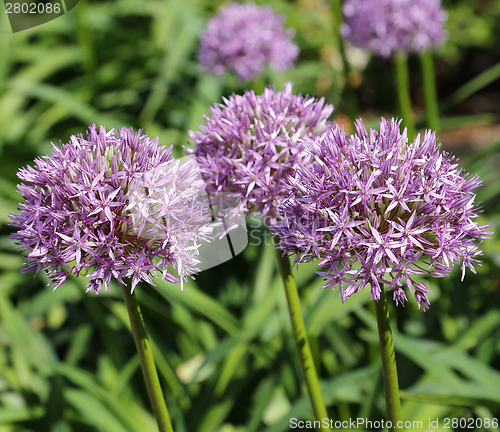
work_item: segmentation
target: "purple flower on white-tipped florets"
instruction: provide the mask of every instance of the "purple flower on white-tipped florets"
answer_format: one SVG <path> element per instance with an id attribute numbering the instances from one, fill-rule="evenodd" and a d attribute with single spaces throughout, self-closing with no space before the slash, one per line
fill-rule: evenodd
<path id="1" fill-rule="evenodd" d="M 447 277 L 453 264 L 462 261 L 462 279 L 467 267 L 473 271 L 480 253 L 476 239 L 486 238 L 489 225 L 481 226 L 475 221 L 478 211 L 473 190 L 481 184 L 477 175 L 469 176 L 459 169 L 453 156 L 439 150 L 434 132 L 428 131 L 409 144 L 405 131 L 401 134 L 399 128 L 400 121 L 382 119 L 379 133 L 371 129 L 368 133 L 360 119 L 355 123 L 356 133 L 348 136 L 338 125 L 323 137 L 308 143 L 312 159 L 309 165 L 299 165 L 294 176 L 289 178 L 286 186 L 289 194 L 281 206 L 282 222 L 270 230 L 279 240 L 278 248 L 287 253 L 296 254 L 295 263 L 316 259 L 320 260 L 319 266 L 327 268 L 326 272 L 318 272 L 328 281 L 325 287 L 338 287 L 343 301 L 369 284 L 372 299 L 379 300 L 382 283 L 392 294 L 396 304 L 404 304 L 406 300 L 403 282 L 414 295 L 419 306 L 425 310 L 429 305 L 426 285 L 417 279 L 426 274 L 436 277 Z"/>
<path id="2" fill-rule="evenodd" d="M 305 139 L 322 135 L 332 124 L 327 120 L 333 111 L 333 105 L 324 104 L 324 100 L 292 94 L 292 83 L 286 83 L 283 93 L 267 88 L 263 95 L 257 95 L 252 91 L 247 92 L 242 96 L 234 95 L 224 100 L 224 104 L 216 104 L 210 108 L 210 116 L 205 116 L 206 126 L 200 126 L 201 131 L 189 133 L 195 147 L 189 151 L 195 154 L 209 195 L 222 197 L 226 201 L 240 202 L 232 210 L 234 214 L 245 213 L 254 213 L 262 216 L 271 222 L 279 215 L 278 207 L 281 200 L 285 195 L 285 190 L 280 180 L 290 175 L 298 164 L 304 163 L 307 155 L 304 151 Z"/>
<path id="3" fill-rule="evenodd" d="M 59 287 L 70 274 L 90 276 L 88 288 L 98 294 L 102 286 L 106 290 L 112 277 L 123 283 L 123 278 L 131 278 L 132 290 L 140 280 L 152 283 L 151 277 L 160 269 L 164 278 L 174 283 L 179 280 L 168 271 L 169 264 L 176 268 L 182 281 L 196 270 L 199 241 L 208 238 L 211 220 L 208 208 L 198 199 L 202 182 L 196 164 L 193 160 L 181 166 L 171 155 L 172 148 L 164 148 L 146 135 L 124 128 L 115 133 L 95 126 L 90 127 L 86 137 L 73 135 L 69 143 L 53 148 L 53 155 L 35 159 L 35 167 L 22 168 L 17 176 L 24 182 L 17 187 L 26 202 L 20 204 L 20 214 L 11 215 L 11 224 L 20 229 L 11 236 L 27 254 L 27 262 L 23 272 L 45 270 L 52 286 Z"/>
<path id="4" fill-rule="evenodd" d="M 343 10 L 345 21 L 341 30 L 344 37 L 355 46 L 372 51 L 383 57 L 392 57 L 398 50 L 406 53 L 413 52 L 420 52 L 434 47 L 442 43 L 445 37 L 445 32 L 443 26 L 446 19 L 446 13 L 441 7 L 441 0 L 347 0 L 343 6 Z"/>
<path id="5" fill-rule="evenodd" d="M 199 59 L 201 66 L 219 76 L 227 70 L 236 73 L 241 80 L 250 80 L 260 75 L 263 71 L 265 64 L 269 63 L 274 70 L 286 70 L 292 66 L 299 53 L 299 48 L 291 40 L 294 34 L 293 30 L 284 28 L 284 17 L 277 14 L 270 6 L 259 6 L 253 3 L 232 3 L 220 9 L 217 16 L 212 17 L 208 22 L 207 29 L 200 35 L 200 46 Z"/>

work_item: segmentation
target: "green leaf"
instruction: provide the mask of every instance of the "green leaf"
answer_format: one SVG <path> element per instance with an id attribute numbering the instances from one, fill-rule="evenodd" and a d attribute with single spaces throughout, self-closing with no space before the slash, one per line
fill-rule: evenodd
<path id="1" fill-rule="evenodd" d="M 491 309 L 484 315 L 477 318 L 472 324 L 470 328 L 466 331 L 452 344 L 451 349 L 460 350 L 467 350 L 476 346 L 478 343 L 492 332 L 497 330 L 500 325 L 500 311 L 495 309 Z"/>
<path id="2" fill-rule="evenodd" d="M 126 427 L 111 414 L 105 405 L 97 399 L 84 391 L 69 388 L 64 391 L 64 399 L 80 413 L 81 417 L 80 421 L 84 423 L 95 427 L 99 430 L 118 432 L 129 432 L 133 430 Z"/>
<path id="3" fill-rule="evenodd" d="M 237 333 L 240 327 L 238 320 L 229 312 L 215 300 L 202 292 L 191 283 L 185 286 L 183 291 L 179 290 L 179 286 L 162 280 L 158 280 L 157 287 L 157 292 L 171 303 L 180 303 L 188 308 L 205 316 L 229 334 Z"/>
<path id="4" fill-rule="evenodd" d="M 69 365 L 64 364 L 60 364 L 58 368 L 58 372 L 80 388 L 78 390 L 68 389 L 64 389 L 64 397 L 66 401 L 74 405 L 77 410 L 81 412 L 84 417 L 89 414 L 89 410 L 96 403 L 98 412 L 104 414 L 102 417 L 89 419 L 90 424 L 113 424 L 120 429 L 104 429 L 107 430 L 121 430 L 131 432 L 139 432 L 150 429 L 154 423 L 154 419 L 150 416 L 146 417 L 142 412 L 143 410 L 125 397 L 119 397 L 111 391 L 104 388 L 97 383 L 94 375 Z M 86 398 L 90 402 L 89 404 L 83 400 Z"/>
<path id="5" fill-rule="evenodd" d="M 45 410 L 42 406 L 36 406 L 35 407 L 31 407 L 16 409 L 9 408 L 9 409 L 0 408 L 0 425 L 6 425 L 14 423 L 21 422 L 38 419 L 44 416 Z"/>

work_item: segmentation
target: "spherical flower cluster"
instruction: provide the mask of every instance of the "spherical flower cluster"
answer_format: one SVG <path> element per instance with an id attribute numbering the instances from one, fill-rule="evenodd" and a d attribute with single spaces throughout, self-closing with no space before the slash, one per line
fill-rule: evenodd
<path id="1" fill-rule="evenodd" d="M 324 137 L 310 143 L 309 149 L 313 159 L 309 165 L 297 167 L 295 175 L 289 179 L 287 186 L 289 195 L 281 204 L 283 221 L 271 230 L 279 239 L 279 249 L 296 255 L 296 263 L 316 258 L 320 260 L 319 266 L 328 268 L 327 272 L 317 272 L 328 281 L 325 287 L 339 287 L 341 298 L 345 300 L 369 284 L 371 288 L 371 299 L 380 299 L 381 284 L 385 284 L 388 291 L 392 291 L 394 302 L 403 304 L 407 300 L 402 281 L 414 295 L 419 307 L 426 309 L 429 304 L 426 285 L 415 276 L 429 274 L 434 277 L 445 277 L 450 273 L 452 264 L 462 261 L 462 279 L 467 266 L 475 273 L 473 265 L 479 262 L 475 257 L 481 254 L 474 239 L 483 239 L 488 235 L 487 226 L 480 226 L 474 221 L 478 212 L 473 191 L 480 183 L 478 176 L 465 175 L 457 166 L 453 157 L 439 150 L 434 133 L 428 130 L 422 140 L 419 134 L 410 145 L 405 132 L 400 133 L 398 121 L 381 119 L 379 134 L 373 130 L 367 132 L 361 120 L 356 121 L 356 134 L 348 136 L 340 126 L 333 129 Z"/>
<path id="2" fill-rule="evenodd" d="M 392 57 L 398 50 L 406 53 L 413 52 L 420 52 L 438 45 L 444 40 L 445 36 L 443 25 L 446 18 L 446 13 L 441 7 L 441 0 L 347 0 L 343 7 L 345 22 L 341 30 L 344 37 L 356 46 L 370 50 L 385 58 Z"/>
<path id="3" fill-rule="evenodd" d="M 217 75 L 221 74 L 228 70 L 236 73 L 241 80 L 250 80 L 261 74 L 266 63 L 276 70 L 286 70 L 292 66 L 299 53 L 299 48 L 291 40 L 294 34 L 293 30 L 284 28 L 284 17 L 276 14 L 272 8 L 267 6 L 258 6 L 253 3 L 247 3 L 241 4 L 233 3 L 220 9 L 218 15 L 210 19 L 206 29 L 200 36 L 200 44 L 199 61 L 203 67 Z"/>
<path id="4" fill-rule="evenodd" d="M 25 200 L 20 206 L 20 214 L 11 215 L 12 224 L 20 229 L 12 236 L 26 253 L 28 260 L 23 272 L 44 269 L 52 285 L 59 287 L 70 274 L 91 276 L 87 288 L 98 294 L 103 285 L 106 291 L 112 277 L 123 283 L 123 278 L 132 278 L 132 291 L 141 279 L 152 284 L 151 277 L 158 270 L 162 271 L 164 279 L 174 282 L 179 280 L 167 270 L 169 263 L 178 270 L 181 281 L 196 270 L 198 241 L 208 238 L 210 218 L 208 210 L 197 198 L 202 183 L 194 161 L 181 166 L 171 157 L 171 149 L 164 148 L 146 135 L 124 128 L 115 133 L 93 125 L 85 136 L 72 136 L 70 142 L 59 147 L 53 146 L 53 155 L 35 159 L 35 168 L 29 166 L 20 170 L 18 176 L 24 182 L 17 187 Z"/>
<path id="5" fill-rule="evenodd" d="M 280 181 L 292 173 L 296 165 L 304 162 L 306 155 L 304 148 L 305 138 L 318 136 L 324 133 L 332 124 L 327 120 L 333 111 L 333 106 L 324 103 L 323 99 L 316 99 L 292 94 L 292 83 L 286 83 L 283 93 L 267 88 L 263 95 L 257 95 L 252 91 L 247 92 L 242 96 L 234 95 L 224 100 L 224 104 L 216 104 L 210 108 L 211 117 L 205 116 L 206 126 L 200 126 L 201 131 L 188 133 L 194 142 L 194 149 L 190 150 L 196 156 L 209 195 L 222 196 L 228 201 L 233 200 L 240 203 L 234 206 L 234 212 L 255 213 L 267 218 L 271 222 L 279 214 L 278 206 L 285 193 L 283 186 Z"/>

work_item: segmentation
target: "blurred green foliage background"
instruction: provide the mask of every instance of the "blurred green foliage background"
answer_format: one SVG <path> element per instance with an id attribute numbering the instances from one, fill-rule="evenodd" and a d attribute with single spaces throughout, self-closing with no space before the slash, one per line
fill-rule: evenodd
<path id="1" fill-rule="evenodd" d="M 187 130 L 196 128 L 209 106 L 233 92 L 241 92 L 252 86 L 229 75 L 214 77 L 199 69 L 197 62 L 198 36 L 208 18 L 224 2 L 204 0 L 128 0 L 82 1 L 67 15 L 28 31 L 11 34 L 2 8 L 0 26 L 0 432 L 87 431 L 140 432 L 155 430 L 123 302 L 116 284 L 101 295 L 85 294 L 86 279 L 72 279 L 52 293 L 42 275 L 20 274 L 23 260 L 9 236 L 8 215 L 15 212 L 20 197 L 16 190 L 16 170 L 50 151 L 51 143 L 67 142 L 71 134 L 83 133 L 91 123 L 114 127 L 140 127 L 183 156 L 182 146 L 188 143 Z M 460 153 L 462 165 L 470 172 L 478 172 L 484 181 L 477 198 L 484 204 L 483 222 L 490 222 L 496 234 L 482 245 L 484 260 L 476 276 L 469 272 L 461 284 L 458 269 L 446 280 L 429 280 L 431 309 L 423 314 L 411 300 L 406 308 L 391 308 L 405 421 L 439 420 L 441 430 L 447 417 L 482 419 L 500 417 L 500 216 L 500 90 L 500 1 L 446 0 L 448 40 L 435 54 L 436 77 L 442 112 L 441 140 L 445 149 Z M 157 287 L 142 285 L 136 290 L 154 346 L 156 360 L 176 432 L 277 432 L 290 430 L 290 418 L 313 419 L 290 330 L 285 297 L 268 238 L 256 220 L 250 220 L 253 237 L 243 255 L 201 274 L 181 292 L 179 286 L 157 280 Z M 297 274 L 307 327 L 330 416 L 335 421 L 359 418 L 382 420 L 385 411 L 376 325 L 368 292 L 358 294 L 342 305 L 338 293 L 324 291 L 314 263 L 303 265 Z M 265 1 L 287 17 L 287 26 L 294 28 L 301 53 L 295 69 L 271 76 L 279 89 L 287 79 L 294 83 L 294 91 L 324 97 L 335 106 L 334 118 L 348 127 L 347 105 L 343 93 L 345 82 L 331 6 L 327 0 Z M 365 124 L 377 125 L 380 115 L 394 116 L 397 111 L 391 64 L 347 46 L 352 69 L 350 76 Z M 410 57 L 413 108 L 421 127 L 425 126 L 419 59 Z M 478 427 L 474 430 L 495 430 L 499 428 Z"/>

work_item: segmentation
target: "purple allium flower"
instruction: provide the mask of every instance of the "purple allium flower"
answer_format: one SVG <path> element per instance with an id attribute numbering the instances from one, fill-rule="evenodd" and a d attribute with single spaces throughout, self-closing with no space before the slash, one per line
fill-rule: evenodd
<path id="1" fill-rule="evenodd" d="M 338 126 L 319 139 L 312 141 L 308 148 L 312 156 L 311 164 L 297 166 L 295 176 L 288 178 L 287 187 L 289 195 L 281 205 L 283 221 L 270 230 L 279 238 L 279 249 L 296 255 L 295 263 L 319 259 L 319 266 L 328 268 L 327 272 L 317 272 L 328 281 L 324 288 L 338 286 L 343 301 L 370 284 L 372 299 L 378 300 L 381 292 L 380 284 L 385 284 L 396 302 L 404 305 L 406 297 L 402 282 L 406 284 L 424 310 L 428 308 L 427 287 L 421 282 L 416 282 L 415 275 L 429 274 L 435 277 L 445 277 L 450 273 L 452 264 L 462 261 L 462 280 L 467 266 L 475 273 L 476 257 L 481 254 L 474 239 L 486 239 L 488 226 L 479 226 L 474 220 L 478 215 L 478 207 L 474 203 L 475 195 L 472 191 L 481 184 L 477 175 L 469 176 L 459 169 L 453 156 L 439 150 L 434 132 L 427 131 L 422 139 L 420 135 L 409 145 L 405 130 L 401 135 L 399 128 L 400 121 L 382 119 L 379 132 L 372 130 L 367 132 L 361 120 L 355 122 L 356 134 L 349 136 Z"/>
<path id="2" fill-rule="evenodd" d="M 441 0 L 347 0 L 343 6 L 345 22 L 341 30 L 344 37 L 356 46 L 370 50 L 386 58 L 391 57 L 398 51 L 407 52 L 420 52 L 440 44 L 445 39 L 445 32 L 443 26 L 447 14 L 441 7 Z"/>
<path id="3" fill-rule="evenodd" d="M 221 74 L 228 70 L 236 73 L 241 80 L 250 80 L 261 74 L 266 63 L 276 70 L 286 70 L 292 66 L 299 52 L 299 48 L 291 40 L 294 34 L 293 30 L 284 28 L 284 17 L 275 13 L 271 7 L 265 6 L 258 6 L 253 3 L 232 3 L 220 9 L 218 15 L 209 20 L 206 30 L 200 35 L 200 45 L 199 61 L 203 67 L 217 75 Z"/>
<path id="4" fill-rule="evenodd" d="M 172 148 L 166 149 L 146 135 L 124 128 L 116 135 L 113 130 L 108 132 L 101 126 L 99 130 L 93 124 L 86 136 L 72 136 L 70 142 L 59 147 L 53 146 L 53 155 L 35 159 L 35 168 L 29 166 L 20 170 L 18 176 L 24 182 L 17 187 L 25 200 L 20 206 L 20 214 L 11 215 L 12 224 L 20 229 L 11 236 L 27 254 L 28 260 L 23 272 L 44 269 L 55 290 L 65 281 L 69 273 L 89 275 L 88 291 L 92 290 L 97 294 L 104 285 L 106 291 L 112 276 L 122 283 L 124 278 L 132 278 L 132 291 L 140 280 L 152 283 L 151 276 L 161 269 L 164 278 L 174 283 L 180 281 L 167 271 L 169 263 L 178 270 L 181 281 L 196 270 L 198 241 L 208 237 L 210 218 L 207 206 L 203 207 L 197 198 L 202 182 L 193 160 L 181 166 L 171 155 Z"/>
<path id="5" fill-rule="evenodd" d="M 196 156 L 209 195 L 222 195 L 226 200 L 233 199 L 240 202 L 233 210 L 237 213 L 241 211 L 255 213 L 269 219 L 271 223 L 278 214 L 278 205 L 286 193 L 280 181 L 292 173 L 297 164 L 303 163 L 307 154 L 303 151 L 306 137 L 315 137 L 324 133 L 332 124 L 327 120 L 333 110 L 333 106 L 324 103 L 324 99 L 319 100 L 305 96 L 292 94 L 292 84 L 287 82 L 282 93 L 269 88 L 261 95 L 257 95 L 252 91 L 247 92 L 242 96 L 234 95 L 224 100 L 224 104 L 216 104 L 210 108 L 211 117 L 205 116 L 206 126 L 200 126 L 201 132 L 190 131 L 189 135 L 194 141 L 194 150 L 188 150 Z"/>

